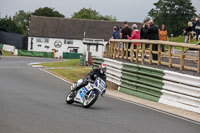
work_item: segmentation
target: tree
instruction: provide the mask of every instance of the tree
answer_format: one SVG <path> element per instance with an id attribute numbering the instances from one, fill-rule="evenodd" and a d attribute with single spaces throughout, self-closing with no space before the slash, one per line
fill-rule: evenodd
<path id="1" fill-rule="evenodd" d="M 151 18 L 150 17 L 146 17 L 143 21 L 145 23 L 151 20 Z"/>
<path id="2" fill-rule="evenodd" d="M 44 7 L 45 8 L 40 8 L 35 10 L 32 14 L 32 15 L 39 16 L 56 17 L 60 17 L 64 18 L 65 16 L 57 11 L 54 10 L 54 8 Z"/>
<path id="3" fill-rule="evenodd" d="M 72 15 L 72 18 L 88 19 L 99 20 L 103 20 L 116 21 L 116 17 L 113 17 L 111 14 L 110 16 L 108 15 L 104 16 L 99 14 L 100 13 L 95 10 L 90 9 L 92 8 L 86 9 L 87 8 L 82 8 L 80 11 L 76 12 Z"/>
<path id="4" fill-rule="evenodd" d="M 21 26 L 20 28 L 14 20 L 13 22 L 13 20 L 10 16 L 8 19 L 7 15 L 5 18 L 0 18 L 0 28 L 3 28 L 6 29 L 8 32 L 21 34 L 23 33 Z"/>
<path id="5" fill-rule="evenodd" d="M 13 20 L 17 23 L 18 26 L 22 28 L 23 33 L 26 37 L 28 34 L 28 29 L 31 13 L 29 12 L 24 12 L 24 10 L 21 10 L 14 15 L 16 16 L 13 16 Z"/>
<path id="6" fill-rule="evenodd" d="M 151 9 L 148 14 L 154 20 L 155 24 L 159 25 L 160 26 L 164 23 L 167 27 L 169 34 L 174 34 L 174 36 L 178 36 L 178 35 L 182 34 L 184 28 L 186 28 L 188 21 L 190 21 L 192 17 L 196 16 L 195 12 L 197 12 L 192 4 L 191 0 L 158 0 L 158 2 L 154 3 L 155 8 Z"/>

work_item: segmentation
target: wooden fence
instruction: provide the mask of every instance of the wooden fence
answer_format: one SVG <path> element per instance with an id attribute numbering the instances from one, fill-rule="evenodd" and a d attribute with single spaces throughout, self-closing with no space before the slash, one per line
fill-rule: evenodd
<path id="1" fill-rule="evenodd" d="M 155 40 L 128 40 L 122 39 L 124 40 L 116 39 L 110 39 L 109 42 L 109 49 L 107 55 L 109 58 L 118 59 L 123 59 L 131 61 L 137 63 L 141 62 L 142 65 L 146 62 L 150 64 L 165 65 L 169 67 L 177 67 L 181 70 L 186 69 L 196 71 L 200 74 L 200 46 L 194 45 L 193 44 L 179 43 L 165 41 Z M 196 57 L 188 55 L 185 54 L 185 50 L 190 49 L 194 49 L 198 52 L 198 56 Z M 180 54 L 174 54 L 171 50 L 175 48 L 177 48 L 181 50 Z M 166 45 L 164 46 L 168 49 L 164 52 L 161 51 L 161 45 Z M 186 65 L 184 63 L 186 60 L 192 62 L 188 64 L 193 64 L 192 66 Z M 180 59 L 179 63 L 173 63 L 173 59 L 177 59 L 178 60 Z M 153 56 L 154 56 L 157 55 L 157 60 L 153 60 Z M 169 61 L 164 61 L 160 58 L 167 58 L 168 60 Z M 158 50 L 153 50 L 153 47 L 157 47 Z M 134 49 L 134 43 L 138 44 L 137 45 Z M 150 47 L 146 48 L 147 44 Z M 136 55 L 135 57 L 134 55 L 134 51 Z M 130 45 L 129 49 L 128 45 Z"/>

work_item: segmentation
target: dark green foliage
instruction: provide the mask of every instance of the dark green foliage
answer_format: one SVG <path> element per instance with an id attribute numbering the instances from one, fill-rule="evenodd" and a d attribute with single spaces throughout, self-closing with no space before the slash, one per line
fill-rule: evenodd
<path id="1" fill-rule="evenodd" d="M 32 14 L 32 15 L 39 16 L 55 17 L 60 17 L 64 18 L 65 16 L 64 15 L 59 13 L 59 12 L 54 10 L 54 8 L 44 7 L 45 8 L 40 8 L 35 10 Z"/>
<path id="2" fill-rule="evenodd" d="M 192 4 L 191 0 L 158 0 L 158 2 L 154 3 L 155 8 L 151 9 L 148 14 L 150 16 L 151 16 L 155 23 L 156 24 L 160 26 L 164 23 L 167 27 L 169 35 L 170 34 L 174 34 L 174 36 L 177 36 L 182 34 L 184 28 L 188 27 L 187 26 L 188 21 L 190 21 L 192 17 L 196 16 L 195 12 L 197 12 Z"/>
<path id="3" fill-rule="evenodd" d="M 90 9 L 92 8 L 86 9 L 87 8 L 82 8 L 80 11 L 76 12 L 72 15 L 72 18 L 88 19 L 99 20 L 103 20 L 116 21 L 116 17 L 113 17 L 111 14 L 110 16 L 108 15 L 104 16 L 99 14 L 100 13 L 95 10 Z"/>
<path id="4" fill-rule="evenodd" d="M 22 34 L 23 32 L 22 28 L 19 26 L 18 25 L 14 20 L 13 22 L 13 20 L 10 16 L 8 19 L 7 15 L 5 18 L 0 18 L 0 28 L 4 28 L 5 29 L 9 32 L 14 33 Z"/>
<path id="5" fill-rule="evenodd" d="M 14 20 L 17 24 L 22 30 L 24 35 L 27 36 L 28 34 L 28 30 L 29 24 L 31 13 L 29 12 L 24 12 L 24 10 L 20 10 L 18 13 L 17 11 L 14 17 L 13 15 L 13 22 Z"/>

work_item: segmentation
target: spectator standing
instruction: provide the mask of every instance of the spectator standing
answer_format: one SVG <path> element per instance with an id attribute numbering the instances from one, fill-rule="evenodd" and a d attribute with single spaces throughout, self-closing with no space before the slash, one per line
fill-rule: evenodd
<path id="1" fill-rule="evenodd" d="M 192 22 L 190 22 L 192 21 L 188 22 L 188 26 L 185 30 L 184 32 L 185 38 L 185 43 L 187 43 L 189 38 L 189 32 L 193 31 L 192 28 Z"/>
<path id="2" fill-rule="evenodd" d="M 164 24 L 162 24 L 161 29 L 158 30 L 159 36 L 159 40 L 166 41 L 168 41 L 168 33 Z M 164 45 L 161 45 L 162 52 L 164 52 Z"/>
<path id="3" fill-rule="evenodd" d="M 146 22 L 141 29 L 140 32 L 140 38 L 143 39 L 148 39 L 148 24 Z"/>
<path id="4" fill-rule="evenodd" d="M 154 22 L 151 20 L 150 22 L 149 20 L 148 27 L 148 32 L 149 40 L 159 40 L 158 32 L 158 28 L 155 24 L 154 26 Z M 158 46 L 155 44 L 153 44 L 152 49 L 154 51 L 158 51 Z M 157 60 L 158 59 L 158 55 L 156 54 L 152 54 L 153 58 L 153 60 Z"/>
<path id="5" fill-rule="evenodd" d="M 118 27 L 117 25 L 113 27 L 113 33 L 112 38 L 115 39 L 120 39 L 120 30 L 119 25 Z"/>
<path id="6" fill-rule="evenodd" d="M 129 40 L 134 39 L 140 39 L 140 32 L 137 28 L 137 26 L 138 25 L 134 24 L 132 26 L 133 32 L 132 30 L 131 38 L 128 34 L 127 37 Z M 138 48 L 137 47 L 137 43 L 134 43 L 134 49 Z M 136 52 L 134 52 L 134 56 L 136 57 Z"/>
<path id="7" fill-rule="evenodd" d="M 200 13 L 198 16 L 198 19 L 195 25 L 196 37 L 197 42 L 199 40 L 200 30 Z"/>
<path id="8" fill-rule="evenodd" d="M 132 30 L 128 25 L 128 23 L 126 20 L 123 24 L 123 26 L 120 34 L 120 38 L 123 39 L 129 39 L 126 37 L 128 36 L 126 35 L 131 36 Z"/>
<path id="9" fill-rule="evenodd" d="M 192 25 L 192 31 L 196 31 L 195 30 L 196 21 L 195 18 L 193 18 L 191 19 Z"/>
<path id="10" fill-rule="evenodd" d="M 131 36 L 132 32 L 132 29 L 128 26 L 128 22 L 126 20 L 123 24 L 123 26 L 121 30 L 120 37 L 122 39 L 129 39 L 126 37 L 128 36 L 126 35 Z M 128 47 L 130 50 L 131 43 L 128 43 Z M 130 54 L 130 52 L 128 52 L 128 57 Z"/>

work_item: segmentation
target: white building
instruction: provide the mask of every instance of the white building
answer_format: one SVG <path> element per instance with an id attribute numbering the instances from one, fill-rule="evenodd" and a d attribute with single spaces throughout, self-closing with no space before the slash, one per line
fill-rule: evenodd
<path id="1" fill-rule="evenodd" d="M 88 51 L 92 52 L 92 56 L 98 56 L 102 57 L 104 52 L 105 46 L 108 42 L 109 38 L 112 36 L 112 32 L 113 26 L 117 25 L 122 26 L 122 22 L 100 21 L 93 20 L 79 19 L 72 19 L 53 17 L 52 17 L 31 16 L 31 19 L 29 28 L 28 47 L 28 51 L 33 51 L 50 52 L 54 49 L 59 53 L 62 55 L 63 52 L 68 52 L 83 53 L 87 51 Z"/>

